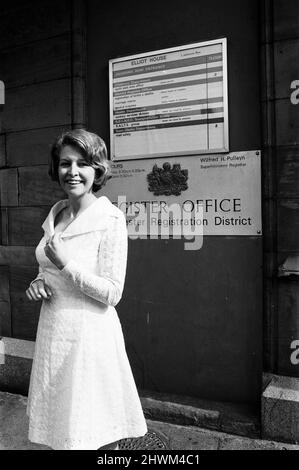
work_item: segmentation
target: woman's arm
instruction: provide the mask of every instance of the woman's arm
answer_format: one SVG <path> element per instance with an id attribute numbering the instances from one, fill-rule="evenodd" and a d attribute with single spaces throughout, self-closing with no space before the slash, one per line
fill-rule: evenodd
<path id="1" fill-rule="evenodd" d="M 39 265 L 39 272 L 35 279 L 32 280 L 30 284 L 30 287 L 35 281 L 40 280 L 45 281 L 43 270 Z"/>
<path id="2" fill-rule="evenodd" d="M 31 282 L 27 290 L 26 289 L 26 294 L 29 299 L 29 300 L 33 300 L 37 301 L 42 299 L 42 298 L 46 299 L 50 298 L 52 294 L 51 289 L 47 285 L 45 281 L 44 272 L 43 274 L 43 270 L 39 265 L 39 273 L 36 278 L 32 281 Z"/>
<path id="3" fill-rule="evenodd" d="M 128 237 L 125 217 L 122 213 L 117 217 L 112 217 L 111 222 L 108 228 L 105 232 L 101 240 L 98 254 L 99 264 L 99 275 L 94 274 L 83 268 L 79 264 L 73 260 L 69 261 L 60 272 L 66 278 L 85 294 L 107 305 L 115 306 L 120 300 L 122 295 L 124 284 L 126 270 Z"/>

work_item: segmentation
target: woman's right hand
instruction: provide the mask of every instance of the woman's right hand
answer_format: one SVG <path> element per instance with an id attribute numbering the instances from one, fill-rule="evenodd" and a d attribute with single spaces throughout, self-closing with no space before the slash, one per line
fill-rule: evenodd
<path id="1" fill-rule="evenodd" d="M 42 299 L 48 299 L 51 297 L 52 293 L 49 287 L 43 280 L 39 279 L 32 283 L 26 291 L 26 294 L 29 300 L 33 300 L 38 301 Z"/>

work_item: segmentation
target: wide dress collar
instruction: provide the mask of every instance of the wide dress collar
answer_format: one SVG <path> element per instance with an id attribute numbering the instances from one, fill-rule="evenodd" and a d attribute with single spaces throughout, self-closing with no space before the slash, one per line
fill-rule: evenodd
<path id="1" fill-rule="evenodd" d="M 104 229 L 106 223 L 101 216 L 110 212 L 112 207 L 114 207 L 110 200 L 105 196 L 101 196 L 93 202 L 68 224 L 66 228 L 60 233 L 62 238 L 64 238 L 93 231 Z M 55 232 L 54 223 L 56 215 L 65 207 L 69 206 L 69 199 L 65 199 L 57 202 L 51 209 L 47 217 L 43 223 L 42 227 L 48 236 L 53 236 Z"/>

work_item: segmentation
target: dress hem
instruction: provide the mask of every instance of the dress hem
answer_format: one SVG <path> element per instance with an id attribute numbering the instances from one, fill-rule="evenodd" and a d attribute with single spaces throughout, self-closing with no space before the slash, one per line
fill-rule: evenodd
<path id="1" fill-rule="evenodd" d="M 101 447 L 120 440 L 130 438 L 136 438 L 144 436 L 147 432 L 147 426 L 143 430 L 139 430 L 139 431 L 135 428 L 131 430 L 126 429 L 126 431 L 120 432 L 110 436 L 109 438 L 102 442 L 89 441 L 85 441 L 85 444 L 78 444 L 74 446 L 63 446 L 62 441 L 51 441 L 47 439 L 40 436 L 35 436 L 35 431 L 29 432 L 28 439 L 33 443 L 47 446 L 54 450 L 97 450 Z M 40 435 L 40 430 L 36 432 Z"/>

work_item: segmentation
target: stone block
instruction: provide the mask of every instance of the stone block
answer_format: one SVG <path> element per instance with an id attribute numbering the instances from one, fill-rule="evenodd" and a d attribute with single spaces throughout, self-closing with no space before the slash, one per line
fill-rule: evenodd
<path id="1" fill-rule="evenodd" d="M 0 390 L 4 392 L 9 392 L 27 395 L 28 391 L 35 343 L 31 341 L 21 340 L 13 338 L 2 337 L 0 340 Z"/>
<path id="2" fill-rule="evenodd" d="M 287 442 L 299 444 L 299 378 L 283 376 L 274 376 L 262 394 L 262 438 L 277 441 Z"/>

